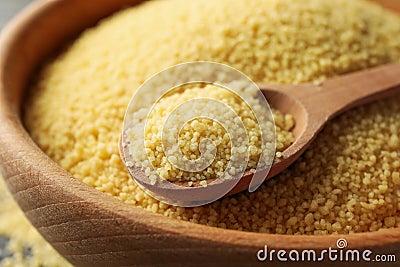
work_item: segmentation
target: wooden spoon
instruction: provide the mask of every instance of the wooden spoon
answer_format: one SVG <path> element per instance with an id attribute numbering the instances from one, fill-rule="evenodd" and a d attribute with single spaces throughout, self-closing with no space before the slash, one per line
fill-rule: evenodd
<path id="1" fill-rule="evenodd" d="M 295 142 L 285 150 L 280 158 L 276 158 L 269 172 L 265 171 L 264 180 L 273 177 L 291 165 L 309 146 L 328 120 L 349 109 L 390 95 L 400 91 L 400 64 L 396 63 L 381 66 L 333 78 L 318 84 L 282 85 L 259 85 L 270 105 L 284 113 L 293 115 L 296 124 L 294 130 Z M 134 167 L 127 167 L 132 176 L 145 188 L 156 194 L 164 195 L 167 199 L 179 195 L 182 201 L 200 202 L 216 192 L 220 192 L 221 188 L 232 181 L 223 181 L 219 183 L 210 183 L 206 188 L 202 188 L 198 183 L 193 187 L 171 187 L 169 182 L 155 185 L 151 185 L 148 178 L 141 169 Z M 253 174 L 246 173 L 227 195 L 234 194 L 248 189 L 252 179 Z M 121 156 L 124 162 L 129 161 L 129 155 L 124 147 L 120 145 Z M 187 185 L 187 182 L 183 182 L 179 185 Z"/>

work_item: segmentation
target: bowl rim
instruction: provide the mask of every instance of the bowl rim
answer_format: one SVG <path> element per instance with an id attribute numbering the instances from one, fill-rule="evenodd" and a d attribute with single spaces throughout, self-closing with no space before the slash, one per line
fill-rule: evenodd
<path id="1" fill-rule="evenodd" d="M 96 217 L 105 215 L 125 220 L 126 229 L 145 228 L 166 235 L 173 234 L 190 243 L 190 239 L 204 241 L 224 246 L 254 249 L 254 254 L 265 245 L 269 244 L 280 249 L 303 249 L 307 248 L 324 249 L 334 245 L 339 237 L 346 239 L 352 247 L 378 247 L 384 243 L 394 247 L 400 242 L 400 228 L 386 229 L 373 232 L 333 235 L 290 235 L 259 233 L 217 228 L 184 221 L 163 216 L 123 202 L 97 190 L 76 179 L 69 173 L 54 162 L 35 144 L 24 127 L 21 118 L 20 105 L 24 94 L 12 93 L 13 90 L 26 91 L 21 88 L 13 89 L 25 84 L 13 85 L 13 75 L 9 75 L 17 70 L 12 60 L 17 60 L 14 47 L 21 47 L 20 43 L 27 31 L 40 20 L 46 20 L 46 16 L 60 10 L 62 6 L 68 5 L 78 7 L 78 1 L 74 0 L 70 1 L 55 0 L 55 1 L 40 0 L 32 3 L 20 13 L 3 29 L 0 40 L 0 122 L 0 169 L 12 194 L 33 224 L 50 243 L 54 242 L 54 236 L 50 235 L 40 224 L 45 220 L 36 218 L 39 214 L 31 212 L 38 209 L 37 201 L 22 193 L 41 186 L 50 185 L 58 190 L 64 197 L 85 202 L 91 208 L 97 211 Z M 26 180 L 32 180 L 31 184 L 26 187 Z M 63 210 L 67 216 L 70 209 Z M 110 0 L 103 0 L 98 2 L 113 2 Z M 26 179 L 22 183 L 21 178 Z"/>

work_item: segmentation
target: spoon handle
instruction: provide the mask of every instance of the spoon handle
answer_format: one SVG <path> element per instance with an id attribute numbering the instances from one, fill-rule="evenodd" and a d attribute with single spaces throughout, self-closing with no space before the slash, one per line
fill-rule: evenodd
<path id="1" fill-rule="evenodd" d="M 295 117 L 296 125 L 293 132 L 297 140 L 282 153 L 282 158 L 276 161 L 269 175 L 271 177 L 287 167 L 302 154 L 315 138 L 327 121 L 340 113 L 349 109 L 390 95 L 400 91 L 400 63 L 393 63 L 340 76 L 328 80 L 318 85 L 309 83 L 297 85 L 262 85 L 260 86 L 268 96 L 269 100 L 282 112 L 291 114 Z"/>
<path id="2" fill-rule="evenodd" d="M 306 104 L 311 103 L 310 100 L 314 101 L 314 103 L 319 103 L 320 108 L 318 108 L 320 115 L 324 116 L 326 120 L 331 118 L 342 112 L 357 106 L 363 105 L 378 99 L 380 99 L 393 94 L 400 89 L 400 63 L 393 63 L 353 73 L 330 79 L 324 82 L 317 88 L 320 92 L 315 94 L 316 99 L 310 99 L 311 97 L 302 100 Z"/>

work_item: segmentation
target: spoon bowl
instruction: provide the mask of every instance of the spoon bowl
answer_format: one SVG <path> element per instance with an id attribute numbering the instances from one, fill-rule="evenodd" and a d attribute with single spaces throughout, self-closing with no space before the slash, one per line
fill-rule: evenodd
<path id="1" fill-rule="evenodd" d="M 291 114 L 295 121 L 295 126 L 292 131 L 296 141 L 283 151 L 281 157 L 275 159 L 270 170 L 259 170 L 266 180 L 275 176 L 290 166 L 311 144 L 328 120 L 349 109 L 399 92 L 400 80 L 400 63 L 393 63 L 333 78 L 319 84 L 310 83 L 297 85 L 258 85 L 271 106 L 285 114 Z M 169 181 L 162 181 L 154 185 L 150 183 L 148 178 L 140 168 L 134 167 L 126 167 L 130 173 L 145 191 L 152 192 L 158 197 L 165 196 L 169 199 L 176 197 L 184 201 L 192 200 L 193 205 L 208 199 L 217 192 L 221 192 L 221 188 L 230 183 L 232 190 L 225 195 L 232 195 L 249 189 L 252 180 L 253 174 L 247 171 L 237 183 L 237 179 L 217 181 L 207 180 L 207 188 L 195 183 L 193 187 L 184 186 L 184 182 L 174 184 L 183 185 L 179 187 L 173 186 Z M 120 144 L 120 153 L 124 163 L 129 161 L 127 148 Z"/>

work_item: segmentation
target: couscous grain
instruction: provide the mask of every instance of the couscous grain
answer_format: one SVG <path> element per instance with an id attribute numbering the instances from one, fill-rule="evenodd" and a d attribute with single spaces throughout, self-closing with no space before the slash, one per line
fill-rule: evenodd
<path id="1" fill-rule="evenodd" d="M 213 84 L 195 84 L 186 85 L 183 89 L 176 88 L 157 102 L 149 114 L 143 109 L 139 109 L 128 116 L 132 120 L 128 122 L 129 127 L 125 129 L 125 135 L 129 142 L 129 152 L 136 167 L 141 168 L 150 179 L 152 183 L 156 182 L 157 173 L 163 180 L 192 182 L 201 181 L 201 186 L 207 186 L 206 180 L 212 180 L 219 177 L 226 179 L 234 177 L 247 170 L 255 172 L 257 167 L 263 168 L 266 162 L 271 162 L 275 154 L 274 135 L 275 130 L 268 107 L 264 107 L 257 97 L 257 91 L 241 89 L 241 94 L 246 95 L 249 102 L 245 102 L 239 95 L 223 87 Z M 277 147 L 280 153 L 294 141 L 294 137 L 289 128 L 294 125 L 292 116 L 283 116 L 278 110 L 272 110 L 278 130 L 276 139 L 278 143 Z M 211 141 L 215 149 L 214 154 L 212 147 L 205 149 L 204 139 Z M 179 167 L 178 160 L 181 156 L 189 161 Z M 235 158 L 239 161 L 237 165 L 227 164 Z M 185 104 L 189 110 L 178 110 Z M 187 116 L 196 118 L 185 122 Z M 248 165 L 244 169 L 239 167 L 244 163 Z M 226 109 L 216 104 L 216 102 L 222 104 Z M 165 154 L 168 147 L 170 155 Z M 184 112 L 185 116 L 175 113 Z M 257 118 L 253 111 L 261 116 Z M 202 145 L 204 154 L 200 152 Z M 246 133 L 239 134 L 243 129 Z M 240 119 L 240 125 L 235 119 Z M 168 119 L 168 127 L 165 126 Z M 236 141 L 232 142 L 233 137 Z M 263 160 L 258 159 L 262 156 Z"/>
<path id="2" fill-rule="evenodd" d="M 129 176 L 119 158 L 118 140 L 125 109 L 133 92 L 147 77 L 171 65 L 186 61 L 207 60 L 228 64 L 242 71 L 257 82 L 282 83 L 318 82 L 329 77 L 397 60 L 400 54 L 400 18 L 369 2 L 360 0 L 336 0 L 332 1 L 310 0 L 185 1 L 151 1 L 140 6 L 126 9 L 105 20 L 95 27 L 86 31 L 59 56 L 44 67 L 25 107 L 25 123 L 33 138 L 48 155 L 77 178 L 103 192 L 119 198 L 123 201 L 169 217 L 212 226 L 239 230 L 285 234 L 325 234 L 376 231 L 382 228 L 400 227 L 400 189 L 398 176 L 400 148 L 399 140 L 400 118 L 400 101 L 396 98 L 381 101 L 349 111 L 328 124 L 305 154 L 288 170 L 263 185 L 254 193 L 241 193 L 201 207 L 183 208 L 166 205 L 146 195 Z"/>

